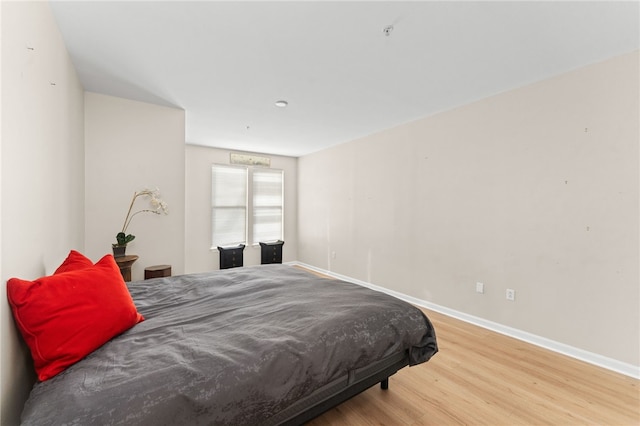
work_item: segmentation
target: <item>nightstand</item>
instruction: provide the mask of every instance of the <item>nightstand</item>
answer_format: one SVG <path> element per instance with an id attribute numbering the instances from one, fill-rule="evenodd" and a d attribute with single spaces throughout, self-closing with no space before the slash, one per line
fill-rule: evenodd
<path id="1" fill-rule="evenodd" d="M 124 281 L 131 281 L 131 268 L 133 264 L 139 257 L 138 255 L 125 255 L 127 256 L 116 257 L 114 258 L 118 266 L 123 277 Z"/>
<path id="2" fill-rule="evenodd" d="M 277 240 L 279 241 L 267 242 L 260 242 L 261 250 L 261 264 L 282 263 L 282 247 L 285 241 Z"/>
<path id="3" fill-rule="evenodd" d="M 218 246 L 217 248 L 220 254 L 220 269 L 225 269 L 243 266 L 243 251 L 246 245 L 242 244 L 236 245 L 238 246 L 222 247 Z"/>
<path id="4" fill-rule="evenodd" d="M 171 277 L 171 265 L 155 265 L 145 268 L 144 275 L 144 280 L 149 279 L 163 277 Z"/>

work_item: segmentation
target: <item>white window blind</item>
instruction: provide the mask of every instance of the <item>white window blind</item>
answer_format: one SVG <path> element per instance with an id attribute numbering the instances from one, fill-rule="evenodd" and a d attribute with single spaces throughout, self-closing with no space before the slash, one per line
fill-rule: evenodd
<path id="1" fill-rule="evenodd" d="M 213 247 L 234 245 L 246 242 L 247 206 L 247 168 L 213 165 L 212 170 L 212 237 Z"/>
<path id="2" fill-rule="evenodd" d="M 279 240 L 283 239 L 283 171 L 271 169 L 254 169 L 252 175 L 253 204 L 252 225 L 253 243 L 256 244 L 260 242 Z"/>

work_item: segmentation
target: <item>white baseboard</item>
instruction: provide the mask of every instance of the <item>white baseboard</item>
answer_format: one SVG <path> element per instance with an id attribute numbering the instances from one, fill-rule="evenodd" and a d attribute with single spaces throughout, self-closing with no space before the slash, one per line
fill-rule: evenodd
<path id="1" fill-rule="evenodd" d="M 325 270 L 297 261 L 290 263 L 345 281 L 360 285 L 377 291 L 385 293 L 407 302 L 478 326 L 555 352 L 637 379 L 640 379 L 640 366 L 622 362 L 611 358 L 577 348 L 530 333 L 471 315 L 445 307 L 356 279 L 333 272 Z"/>

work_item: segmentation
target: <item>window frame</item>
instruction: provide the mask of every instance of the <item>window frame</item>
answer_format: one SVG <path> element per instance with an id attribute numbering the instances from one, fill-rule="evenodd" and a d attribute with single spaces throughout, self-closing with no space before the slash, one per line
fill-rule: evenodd
<path id="1" fill-rule="evenodd" d="M 280 236 L 275 240 L 284 240 L 285 216 L 285 171 L 281 169 L 266 167 L 244 166 L 215 163 L 211 165 L 211 189 L 210 193 L 211 199 L 210 221 L 211 227 L 211 250 L 217 250 L 217 247 L 231 246 L 237 244 L 242 244 L 254 246 L 258 246 L 260 242 L 275 241 L 274 239 L 270 239 L 263 241 L 255 241 L 255 221 L 254 223 L 255 211 L 254 203 L 255 195 L 255 187 L 254 173 L 264 171 L 280 172 L 280 177 L 281 191 L 280 198 L 281 202 L 280 207 Z M 240 169 L 245 171 L 245 196 L 244 211 L 245 215 L 244 222 L 244 241 L 225 244 L 217 244 L 214 220 L 216 207 L 214 203 L 215 196 L 214 191 L 214 169 L 217 168 L 227 168 Z"/>
<path id="2" fill-rule="evenodd" d="M 246 244 L 248 237 L 247 233 L 248 227 L 248 218 L 249 212 L 248 208 L 249 188 L 249 174 L 246 167 L 222 164 L 212 164 L 211 169 L 211 189 L 210 193 L 211 199 L 210 207 L 211 241 L 211 249 L 217 249 L 218 246 L 231 246 L 237 244 Z M 214 171 L 216 168 L 223 169 L 231 169 L 244 171 L 244 204 L 235 206 L 216 206 L 215 203 L 216 197 L 214 185 Z M 244 208 L 244 219 L 243 223 L 244 241 L 235 242 L 216 241 L 216 232 L 215 219 L 216 215 L 215 210 L 221 208 L 223 209 Z"/>
<path id="3" fill-rule="evenodd" d="M 260 242 L 267 242 L 280 240 L 284 240 L 284 211 L 285 205 L 284 182 L 285 175 L 284 170 L 281 169 L 256 167 L 251 169 L 251 177 L 250 200 L 251 224 L 248 234 L 254 246 L 259 245 Z M 260 206 L 260 208 L 279 208 L 280 212 L 280 222 L 279 226 L 280 230 L 280 234 L 276 239 L 268 238 L 270 239 L 257 240 L 255 236 L 256 232 L 256 223 L 255 219 L 256 215 L 256 208 L 255 204 L 256 196 L 256 190 L 255 192 L 256 182 L 255 175 L 260 173 L 263 172 L 274 174 L 279 173 L 280 177 L 280 195 L 279 193 L 280 203 L 278 206 L 274 205 L 270 205 Z"/>

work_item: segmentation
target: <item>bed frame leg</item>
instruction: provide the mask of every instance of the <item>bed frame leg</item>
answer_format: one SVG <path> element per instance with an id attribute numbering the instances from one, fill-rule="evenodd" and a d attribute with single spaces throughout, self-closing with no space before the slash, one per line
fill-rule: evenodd
<path id="1" fill-rule="evenodd" d="M 383 390 L 387 390 L 389 385 L 389 378 L 386 378 L 380 382 L 381 389 Z"/>

